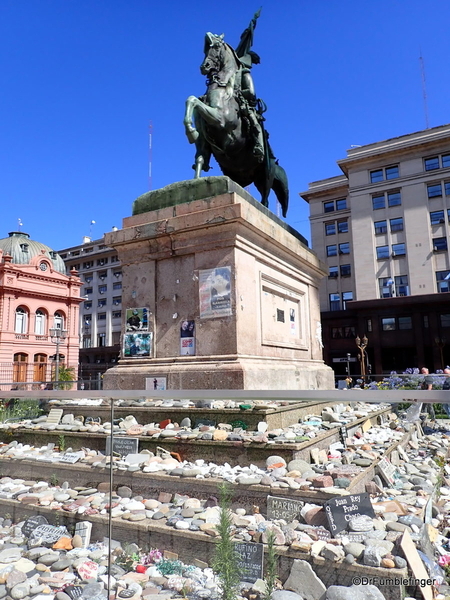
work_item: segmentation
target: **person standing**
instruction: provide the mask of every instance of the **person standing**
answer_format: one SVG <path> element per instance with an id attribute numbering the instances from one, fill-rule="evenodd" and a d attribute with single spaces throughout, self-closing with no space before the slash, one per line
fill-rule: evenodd
<path id="1" fill-rule="evenodd" d="M 421 373 L 424 377 L 421 385 L 421 389 L 431 391 L 433 388 L 433 378 L 431 374 L 430 376 L 429 370 L 426 366 L 421 368 Z M 424 403 L 424 412 L 429 414 L 431 420 L 435 422 L 435 414 L 434 407 L 432 403 Z"/>

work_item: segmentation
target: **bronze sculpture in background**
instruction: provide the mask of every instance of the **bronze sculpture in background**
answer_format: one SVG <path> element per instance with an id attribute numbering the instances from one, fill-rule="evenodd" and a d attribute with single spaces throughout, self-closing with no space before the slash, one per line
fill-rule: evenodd
<path id="1" fill-rule="evenodd" d="M 260 11 L 258 11 L 242 35 L 236 50 L 223 41 L 223 37 L 208 32 L 205 37 L 205 59 L 200 67 L 202 74 L 207 75 L 207 93 L 200 98 L 191 95 L 187 100 L 184 121 L 187 136 L 190 143 L 195 143 L 196 149 L 194 169 L 196 178 L 200 177 L 202 171 L 209 171 L 211 154 L 214 156 L 224 174 L 243 187 L 254 183 L 261 195 L 261 203 L 268 208 L 268 199 L 271 188 L 275 192 L 285 218 L 287 212 L 289 195 L 286 172 L 278 163 L 268 141 L 269 135 L 264 126 L 265 103 L 256 97 L 251 71 L 252 65 L 260 62 L 258 55 L 251 50 L 253 42 L 253 34 Z"/>

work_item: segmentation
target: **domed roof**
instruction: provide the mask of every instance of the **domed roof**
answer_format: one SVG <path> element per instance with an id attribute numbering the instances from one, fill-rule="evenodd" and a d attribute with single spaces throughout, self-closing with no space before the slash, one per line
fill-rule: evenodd
<path id="1" fill-rule="evenodd" d="M 6 254 L 12 255 L 12 263 L 19 264 L 29 264 L 32 258 L 36 256 L 45 256 L 51 261 L 54 270 L 62 274 L 66 274 L 66 268 L 64 262 L 61 257 L 48 246 L 39 242 L 30 239 L 29 234 L 22 232 L 10 232 L 7 238 L 0 239 L 0 249 Z"/>

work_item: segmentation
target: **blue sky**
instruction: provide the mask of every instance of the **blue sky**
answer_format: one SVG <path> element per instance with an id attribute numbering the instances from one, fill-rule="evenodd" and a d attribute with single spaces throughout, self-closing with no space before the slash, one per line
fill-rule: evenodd
<path id="1" fill-rule="evenodd" d="M 83 235 L 89 235 L 91 219 L 96 221 L 91 234 L 97 239 L 130 215 L 133 199 L 148 190 L 148 125 L 153 122 L 152 189 L 192 177 L 193 148 L 186 140 L 182 123 L 186 97 L 205 93 L 205 81 L 199 70 L 205 32 L 225 33 L 225 40 L 234 46 L 260 3 L 241 0 L 161 3 L 151 0 L 1 0 L 0 5 L 0 62 L 2 85 L 0 100 L 0 192 L 2 212 L 0 238 L 17 229 L 18 217 L 31 237 L 58 249 L 80 243 Z M 289 177 L 291 199 L 287 222 L 309 239 L 308 206 L 298 195 L 311 181 L 340 174 L 335 163 L 351 145 L 365 144 L 426 128 L 419 55 L 424 55 L 430 127 L 450 122 L 449 34 L 450 3 L 442 1 L 390 0 L 316 0 L 312 2 L 289 0 L 265 2 L 255 33 L 254 49 L 262 58 L 253 71 L 257 94 L 267 103 L 266 124 L 274 151 Z M 271 209 L 276 211 L 276 202 L 271 194 Z M 209 174 L 220 175 L 218 165 Z"/>

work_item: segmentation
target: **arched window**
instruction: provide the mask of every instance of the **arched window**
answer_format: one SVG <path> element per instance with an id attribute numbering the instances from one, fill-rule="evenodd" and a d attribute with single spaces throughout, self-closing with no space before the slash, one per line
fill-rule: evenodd
<path id="1" fill-rule="evenodd" d="M 28 355 L 24 353 L 14 353 L 13 377 L 13 382 L 22 382 L 26 381 Z"/>
<path id="2" fill-rule="evenodd" d="M 37 381 L 44 382 L 46 381 L 47 355 L 40 353 L 34 355 L 34 368 L 33 381 Z"/>
<path id="3" fill-rule="evenodd" d="M 35 334 L 38 335 L 45 335 L 46 331 L 46 316 L 44 312 L 42 310 L 38 309 L 36 312 L 35 317 Z"/>
<path id="4" fill-rule="evenodd" d="M 63 314 L 59 312 L 55 312 L 54 317 L 54 327 L 58 329 L 64 329 L 64 318 Z"/>
<path id="5" fill-rule="evenodd" d="M 18 307 L 15 312 L 15 326 L 14 331 L 18 334 L 23 334 L 27 333 L 28 327 L 28 313 L 26 309 L 22 307 Z"/>

